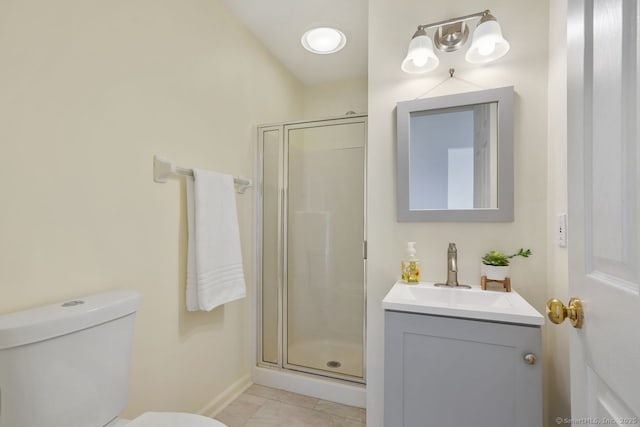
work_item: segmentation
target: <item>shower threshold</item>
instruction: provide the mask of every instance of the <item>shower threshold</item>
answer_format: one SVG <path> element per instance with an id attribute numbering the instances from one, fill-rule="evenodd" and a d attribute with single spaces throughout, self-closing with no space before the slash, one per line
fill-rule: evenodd
<path id="1" fill-rule="evenodd" d="M 285 369 L 267 367 L 255 366 L 253 370 L 253 382 L 257 384 L 280 389 L 346 405 L 366 408 L 366 388 L 364 384 L 359 384 L 303 372 L 293 371 Z"/>

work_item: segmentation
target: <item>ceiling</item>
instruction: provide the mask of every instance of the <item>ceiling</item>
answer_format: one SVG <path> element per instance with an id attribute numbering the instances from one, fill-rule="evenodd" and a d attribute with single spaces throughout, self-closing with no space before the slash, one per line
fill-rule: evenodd
<path id="1" fill-rule="evenodd" d="M 367 0 L 223 0 L 227 6 L 249 29 L 299 80 L 308 85 L 323 83 L 352 77 L 367 76 Z M 300 42 L 301 36 L 306 30 L 319 26 L 331 26 L 339 29 L 347 36 L 347 44 L 340 52 L 327 55 L 318 55 L 305 51 Z"/>

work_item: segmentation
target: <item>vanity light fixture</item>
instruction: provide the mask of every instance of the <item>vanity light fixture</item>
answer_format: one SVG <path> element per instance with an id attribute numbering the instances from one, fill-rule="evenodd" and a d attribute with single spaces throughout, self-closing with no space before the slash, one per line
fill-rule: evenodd
<path id="1" fill-rule="evenodd" d="M 304 33 L 301 39 L 301 42 L 304 48 L 309 51 L 316 54 L 329 54 L 337 52 L 345 46 L 346 42 L 346 37 L 343 32 L 337 29 L 329 27 L 318 27 L 309 30 Z"/>
<path id="2" fill-rule="evenodd" d="M 465 58 L 468 62 L 475 64 L 487 63 L 504 56 L 510 49 L 509 43 L 502 35 L 502 30 L 496 19 L 488 10 L 477 13 L 424 25 L 419 25 L 409 45 L 408 52 L 401 66 L 402 70 L 411 74 L 425 73 L 433 70 L 438 66 L 439 60 L 433 50 L 433 46 L 443 52 L 454 52 L 461 48 L 469 38 L 469 28 L 466 21 L 477 18 L 481 18 L 473 33 L 471 46 L 466 53 Z M 427 34 L 426 30 L 436 28 L 433 39 Z"/>

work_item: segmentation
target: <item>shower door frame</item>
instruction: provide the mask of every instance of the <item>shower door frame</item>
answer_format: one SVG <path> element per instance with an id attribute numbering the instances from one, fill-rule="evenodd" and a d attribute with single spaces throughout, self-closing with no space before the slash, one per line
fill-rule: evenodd
<path id="1" fill-rule="evenodd" d="M 283 197 L 283 166 L 278 164 L 278 198 L 277 203 L 278 207 L 277 242 L 277 355 L 277 363 L 272 363 L 263 359 L 263 290 L 262 286 L 263 268 L 263 223 L 264 159 L 264 133 L 270 131 L 278 131 L 278 157 L 282 162 L 283 154 L 284 123 L 278 124 L 259 125 L 257 129 L 258 135 L 258 148 L 256 162 L 256 180 L 255 205 L 256 219 L 255 223 L 256 239 L 254 266 L 255 275 L 254 280 L 256 293 L 255 308 L 256 318 L 254 324 L 256 328 L 253 342 L 256 346 L 256 361 L 257 366 L 272 368 L 281 368 L 283 345 L 281 330 L 283 309 L 282 305 L 283 249 Z"/>
<path id="2" fill-rule="evenodd" d="M 258 184 L 256 195 L 256 231 L 257 241 L 255 254 L 256 316 L 256 341 L 256 366 L 298 372 L 360 384 L 366 384 L 366 320 L 367 278 L 366 273 L 367 253 L 367 216 L 366 212 L 367 200 L 367 132 L 368 114 L 355 114 L 353 115 L 313 120 L 306 120 L 258 126 L 257 180 Z M 288 227 L 288 130 L 347 124 L 360 123 L 364 124 L 363 163 L 363 229 L 362 256 L 363 280 L 362 284 L 363 299 L 362 370 L 362 378 L 288 363 L 287 354 L 284 347 L 287 343 L 287 289 L 288 283 L 287 279 L 288 261 L 285 255 L 287 251 Z M 271 363 L 263 360 L 262 266 L 263 246 L 263 235 L 262 231 L 263 221 L 263 141 L 264 131 L 279 131 L 278 155 L 280 160 L 278 168 L 279 189 L 278 194 L 278 231 L 277 277 L 278 281 L 277 292 L 278 313 L 277 340 L 277 363 Z"/>

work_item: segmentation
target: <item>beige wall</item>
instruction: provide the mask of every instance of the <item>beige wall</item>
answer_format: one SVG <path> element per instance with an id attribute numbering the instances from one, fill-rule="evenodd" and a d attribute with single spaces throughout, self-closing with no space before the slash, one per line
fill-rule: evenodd
<path id="1" fill-rule="evenodd" d="M 367 273 L 368 280 L 367 355 L 368 388 L 367 393 L 367 426 L 381 426 L 383 417 L 383 350 L 384 328 L 381 300 L 399 276 L 399 264 L 407 240 L 417 241 L 418 256 L 423 260 L 423 280 L 442 280 L 445 276 L 447 242 L 457 242 L 461 283 L 479 283 L 480 257 L 489 249 L 512 250 L 530 246 L 534 255 L 528 260 L 516 260 L 512 268 L 513 286 L 542 313 L 547 291 L 547 104 L 548 6 L 546 2 L 533 2 L 522 0 L 490 0 L 480 6 L 491 9 L 501 24 L 512 49 L 507 56 L 489 66 L 471 66 L 464 61 L 464 53 L 442 54 L 439 69 L 423 77 L 411 77 L 401 72 L 400 67 L 410 38 L 418 24 L 431 22 L 480 11 L 477 1 L 467 0 L 445 3 L 434 0 L 405 0 L 401 5 L 384 0 L 371 0 L 369 4 L 369 77 L 368 223 L 369 255 Z M 396 221 L 395 108 L 396 102 L 426 95 L 430 96 L 508 85 L 515 85 L 515 221 L 511 223 L 483 224 L 475 223 L 400 223 Z M 455 66 L 457 79 L 447 80 L 449 66 Z M 437 90 L 429 91 L 446 79 Z"/>
<path id="2" fill-rule="evenodd" d="M 300 118 L 303 104 L 302 85 L 272 57 L 228 11 L 219 0 L 55 1 L 36 0 L 20 2 L 0 2 L 0 159 L 0 193 L 3 197 L 0 212 L 0 312 L 4 313 L 118 287 L 141 291 L 144 300 L 138 318 L 134 350 L 131 400 L 125 415 L 134 416 L 147 409 L 201 411 L 232 384 L 249 377 L 251 354 L 251 288 L 248 298 L 205 313 L 186 313 L 184 306 L 186 239 L 184 186 L 180 178 L 163 185 L 152 182 L 152 155 L 161 154 L 183 166 L 205 168 L 252 178 L 255 140 L 253 124 Z M 237 198 L 247 283 L 252 285 L 253 190 Z"/>
<path id="3" fill-rule="evenodd" d="M 549 220 L 547 229 L 548 253 L 547 284 L 548 298 L 557 298 L 568 302 L 568 268 L 567 249 L 558 247 L 555 234 L 556 216 L 567 212 L 567 104 L 566 43 L 567 39 L 566 26 L 567 1 L 549 0 L 549 51 L 548 92 L 548 150 L 547 213 Z M 569 344 L 569 325 L 554 325 L 549 322 L 545 328 L 545 354 L 546 372 L 545 383 L 548 400 L 547 413 L 548 426 L 556 425 L 555 417 L 570 417 Z"/>
<path id="4" fill-rule="evenodd" d="M 314 85 L 305 86 L 304 95 L 304 105 L 303 107 L 305 119 L 312 119 L 337 116 L 341 116 L 349 111 L 353 111 L 357 113 L 367 113 L 367 76 L 346 79 L 337 81 Z"/>

